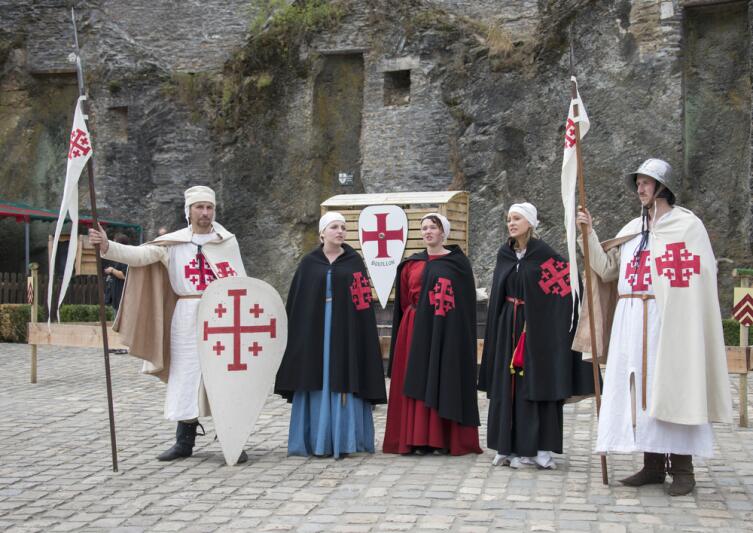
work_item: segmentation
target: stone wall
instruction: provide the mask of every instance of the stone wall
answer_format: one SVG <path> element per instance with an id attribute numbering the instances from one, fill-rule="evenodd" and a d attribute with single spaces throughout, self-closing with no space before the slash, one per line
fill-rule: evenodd
<path id="1" fill-rule="evenodd" d="M 319 203 L 333 193 L 463 188 L 471 191 L 471 258 L 481 286 L 489 283 L 497 248 L 504 237 L 503 217 L 510 202 L 527 198 L 539 207 L 543 237 L 562 250 L 564 236 L 559 186 L 564 124 L 569 95 L 569 36 L 572 29 L 576 72 L 592 126 L 583 146 L 589 203 L 600 236 L 606 238 L 639 213 L 637 201 L 622 187 L 620 177 L 651 155 L 671 161 L 683 186 L 679 196 L 709 225 L 717 254 L 725 258 L 720 275 L 724 313 L 731 299 L 729 268 L 753 264 L 750 185 L 750 3 L 706 7 L 709 16 L 667 0 L 464 1 L 460 0 L 343 0 L 340 21 L 288 44 L 287 59 L 265 63 L 248 30 L 259 2 L 119 2 L 103 0 L 78 3 L 83 52 L 89 74 L 100 205 L 104 215 L 143 223 L 150 237 L 160 225 L 182 225 L 181 191 L 190 184 L 206 183 L 218 189 L 220 219 L 239 235 L 249 271 L 285 291 L 300 256 L 315 244 Z M 0 136 L 3 151 L 33 161 L 27 188 L 10 188 L 14 172 L 6 162 L 0 166 L 0 184 L 12 197 L 56 207 L 61 176 L 49 141 L 18 142 L 20 130 L 7 126 L 25 120 L 49 139 L 58 139 L 69 120 L 63 104 L 71 98 L 71 87 L 59 87 L 52 74 L 65 71 L 70 28 L 64 1 L 17 3 L 0 0 L 0 90 L 2 94 Z M 363 58 L 361 124 L 355 93 L 322 81 L 333 73 L 343 82 L 355 71 L 336 67 L 338 55 Z M 355 183 L 352 187 L 338 185 L 333 168 L 354 167 Z M 51 123 L 34 120 L 40 109 L 59 118 Z M 4 103 L 16 97 L 23 112 Z M 713 127 L 693 127 L 694 119 Z"/>

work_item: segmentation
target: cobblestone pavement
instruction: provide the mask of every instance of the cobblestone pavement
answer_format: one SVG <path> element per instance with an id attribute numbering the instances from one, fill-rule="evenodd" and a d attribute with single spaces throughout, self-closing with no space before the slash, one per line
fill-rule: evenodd
<path id="1" fill-rule="evenodd" d="M 138 374 L 139 362 L 125 355 L 111 356 L 120 472 L 112 473 L 102 355 L 96 350 L 41 347 L 39 352 L 39 379 L 36 385 L 29 384 L 29 346 L 0 343 L 0 529 L 4 531 L 338 531 L 575 531 L 580 532 L 753 531 L 753 429 L 716 425 L 717 457 L 696 467 L 698 486 L 694 495 L 670 499 L 658 485 L 638 490 L 621 486 L 615 481 L 639 469 L 640 456 L 609 456 L 610 487 L 602 486 L 598 457 L 590 454 L 595 431 L 593 401 L 565 406 L 565 455 L 558 458 L 557 471 L 521 470 L 491 466 L 492 451 L 476 456 L 409 456 L 356 454 L 341 460 L 286 457 L 286 444 L 289 407 L 282 399 L 270 396 L 247 446 L 250 462 L 234 467 L 224 466 L 218 442 L 213 441 L 212 421 L 205 421 L 208 437 L 198 437 L 194 457 L 166 464 L 154 459 L 173 442 L 174 425 L 162 419 L 163 385 L 153 378 Z M 375 412 L 378 439 L 383 435 L 386 408 L 380 405 Z M 486 416 L 487 402 L 480 397 L 482 421 Z M 730 378 L 737 399 L 737 376 Z"/>

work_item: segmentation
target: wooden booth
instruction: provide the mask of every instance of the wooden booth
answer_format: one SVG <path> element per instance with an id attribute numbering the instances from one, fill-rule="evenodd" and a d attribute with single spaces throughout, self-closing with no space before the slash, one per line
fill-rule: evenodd
<path id="1" fill-rule="evenodd" d="M 408 192 L 336 195 L 321 203 L 321 214 L 331 211 L 338 211 L 346 218 L 346 243 L 361 253 L 358 226 L 358 221 L 361 210 L 368 206 L 377 205 L 398 205 L 406 212 L 409 226 L 408 239 L 403 255 L 403 259 L 425 249 L 420 231 L 420 222 L 423 216 L 431 212 L 437 212 L 447 217 L 451 224 L 450 237 L 446 243 L 459 245 L 467 256 L 469 252 L 469 193 L 465 191 L 441 191 L 437 192 Z M 384 310 L 378 304 L 375 307 L 383 357 L 389 356 L 389 349 L 392 314 L 393 289 L 388 307 Z M 483 345 L 483 331 L 485 327 L 486 309 L 487 301 L 479 302 L 478 316 L 479 320 L 478 327 L 480 338 L 478 342 L 478 358 Z"/>
<path id="2" fill-rule="evenodd" d="M 440 191 L 438 192 L 402 192 L 392 193 L 336 195 L 321 203 L 321 214 L 331 211 L 339 211 L 345 218 L 348 232 L 346 242 L 360 253 L 360 242 L 358 232 L 358 219 L 362 208 L 373 205 L 399 205 L 406 213 L 409 224 L 408 240 L 403 256 L 407 257 L 425 249 L 420 232 L 420 219 L 429 212 L 437 212 L 447 217 L 451 225 L 449 244 L 459 244 L 467 256 L 469 249 L 468 235 L 469 215 L 469 193 L 465 191 Z"/>

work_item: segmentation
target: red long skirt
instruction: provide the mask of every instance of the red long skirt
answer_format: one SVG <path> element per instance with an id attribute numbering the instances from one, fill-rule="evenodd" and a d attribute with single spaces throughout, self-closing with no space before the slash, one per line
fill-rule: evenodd
<path id="1" fill-rule="evenodd" d="M 404 396 L 403 388 L 414 324 L 415 314 L 414 308 L 409 305 L 403 315 L 398 332 L 392 368 L 386 426 L 383 447 L 383 453 L 411 453 L 414 447 L 425 446 L 448 450 L 451 455 L 462 455 L 470 453 L 482 453 L 479 443 L 478 428 L 474 426 L 465 426 L 453 421 L 441 418 L 436 410 L 426 407 L 424 401 Z"/>

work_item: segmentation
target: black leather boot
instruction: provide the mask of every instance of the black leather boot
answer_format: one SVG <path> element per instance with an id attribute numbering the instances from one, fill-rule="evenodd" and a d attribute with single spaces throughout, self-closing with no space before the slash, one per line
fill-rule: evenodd
<path id="1" fill-rule="evenodd" d="M 644 466 L 640 471 L 633 475 L 620 481 L 623 485 L 637 487 L 649 484 L 663 484 L 666 476 L 665 459 L 665 455 L 657 453 L 644 452 Z"/>
<path id="2" fill-rule="evenodd" d="M 688 494 L 694 489 L 695 485 L 694 469 L 692 462 L 692 456 L 688 455 L 670 454 L 669 459 L 669 472 L 673 479 L 671 485 L 667 488 L 667 493 L 672 496 L 679 496 Z"/>
<path id="3" fill-rule="evenodd" d="M 195 443 L 195 438 L 197 434 L 197 429 L 200 425 L 198 421 L 188 422 L 179 421 L 176 431 L 176 441 L 174 445 L 156 458 L 160 461 L 171 461 L 180 458 L 190 457 Z"/>

